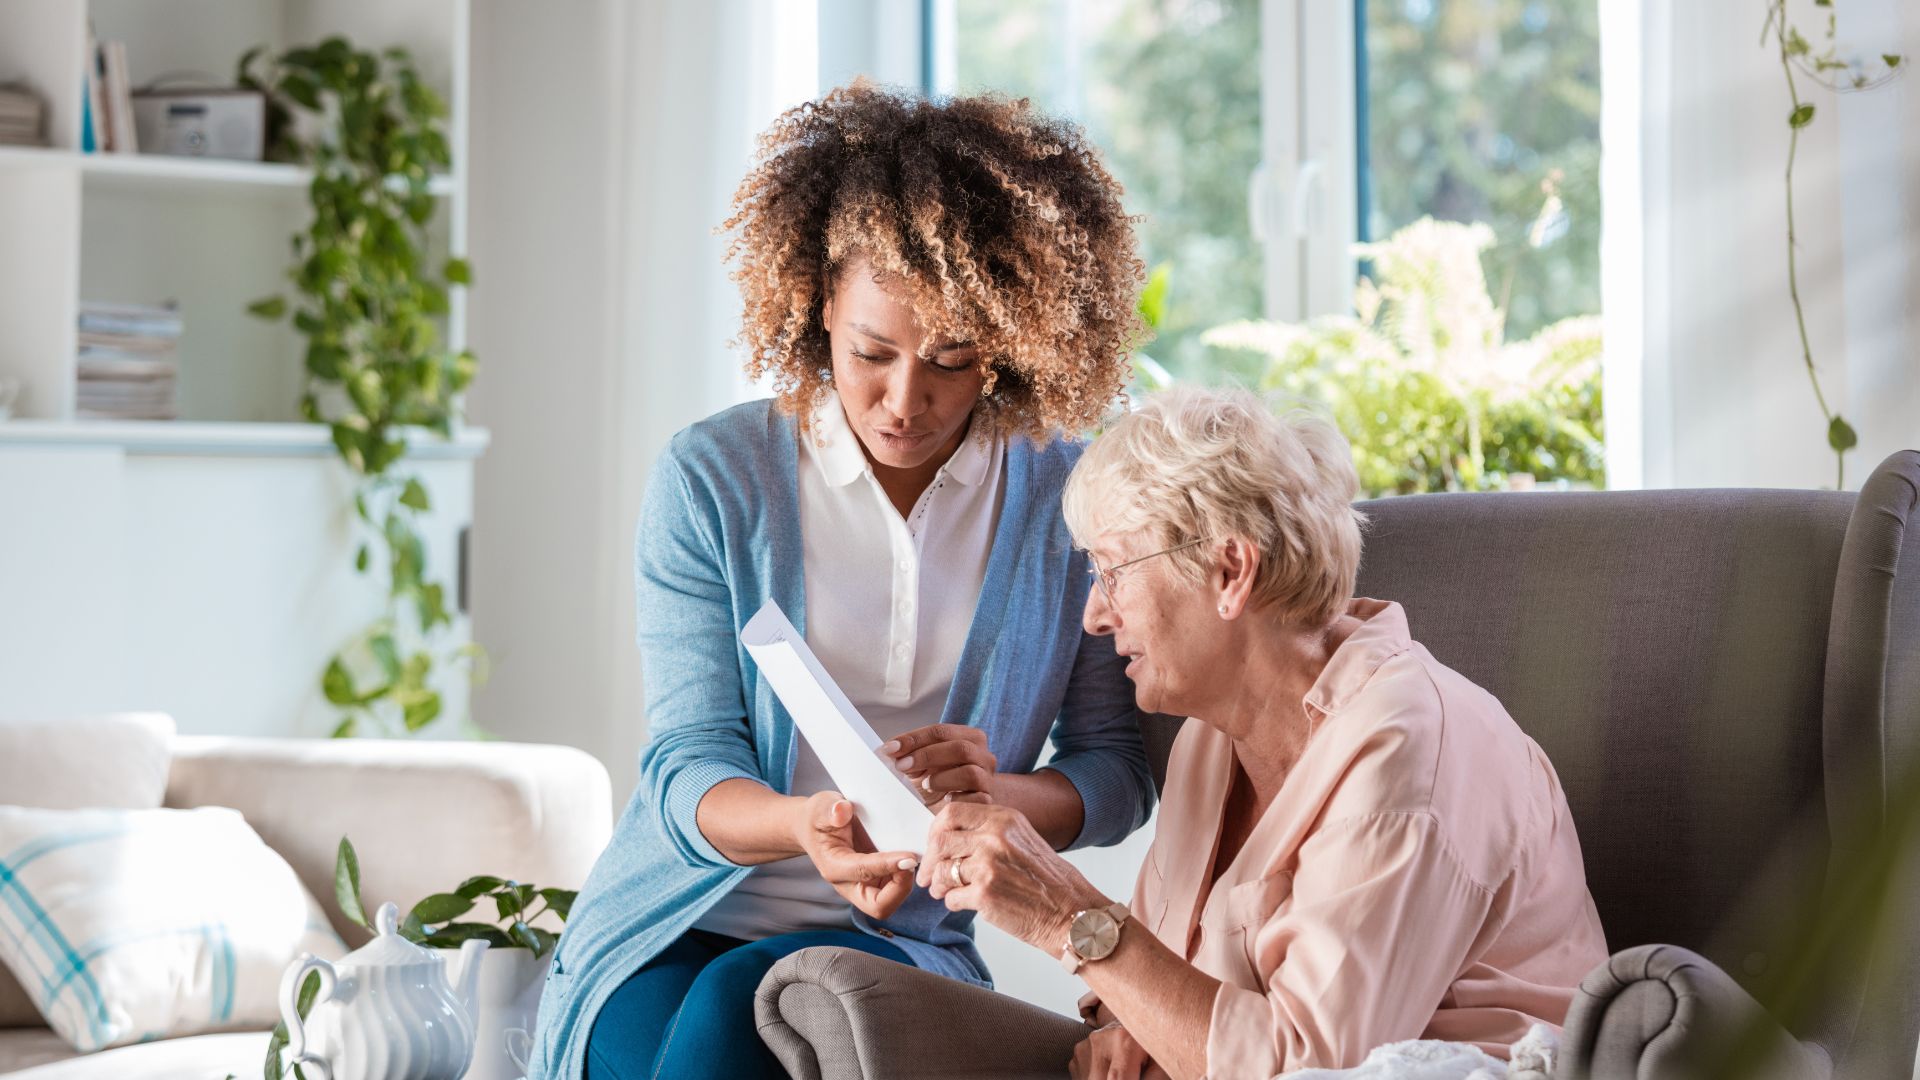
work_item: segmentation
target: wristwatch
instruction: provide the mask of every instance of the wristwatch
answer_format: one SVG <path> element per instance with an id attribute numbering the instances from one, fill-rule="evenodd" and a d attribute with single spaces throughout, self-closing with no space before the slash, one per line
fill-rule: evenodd
<path id="1" fill-rule="evenodd" d="M 1116 902 L 1103 907 L 1083 910 L 1075 913 L 1070 923 L 1067 938 L 1060 957 L 1062 964 L 1069 973 L 1077 974 L 1082 964 L 1098 961 L 1110 955 L 1118 946 L 1122 925 L 1131 917 L 1127 904 Z"/>

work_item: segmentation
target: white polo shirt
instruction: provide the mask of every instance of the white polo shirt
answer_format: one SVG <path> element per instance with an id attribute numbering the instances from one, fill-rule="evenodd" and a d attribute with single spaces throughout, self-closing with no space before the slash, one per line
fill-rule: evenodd
<path id="1" fill-rule="evenodd" d="M 814 410 L 814 431 L 800 433 L 798 484 L 804 564 L 805 640 L 881 739 L 940 721 L 984 580 L 1003 491 L 1004 436 L 993 430 L 971 431 L 903 519 L 878 482 L 836 396 L 830 393 Z M 851 928 L 851 907 L 823 880 L 805 855 L 760 865 L 696 922 L 696 928 L 748 940 L 802 930 Z M 792 795 L 809 795 L 834 785 L 804 738 L 797 739 Z"/>

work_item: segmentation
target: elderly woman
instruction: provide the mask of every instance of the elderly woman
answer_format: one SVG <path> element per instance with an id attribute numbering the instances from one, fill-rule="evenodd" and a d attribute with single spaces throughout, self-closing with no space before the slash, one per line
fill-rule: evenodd
<path id="1" fill-rule="evenodd" d="M 1082 457 L 1065 491 L 1065 517 L 1098 576 L 1083 617 L 1088 631 L 1113 637 L 1142 709 L 1190 716 L 1171 752 L 1158 829 L 1129 907 L 1115 904 L 1054 853 L 1015 808 L 953 804 L 939 812 L 918 877 L 952 909 L 970 909 L 1074 969 L 1092 990 L 1083 1003 L 1102 1026 L 1075 1051 L 1075 1076 L 1263 1077 L 1304 1066 L 1353 1067 L 1377 1044 L 1419 1037 L 1472 1042 L 1501 1055 L 1535 1022 L 1562 1023 L 1578 979 L 1607 956 L 1568 807 L 1552 765 L 1493 698 L 1413 642 L 1398 605 L 1351 596 L 1362 549 L 1355 476 L 1346 442 L 1321 420 L 1275 418 L 1246 392 L 1161 394 L 1113 426 Z"/>
<path id="2" fill-rule="evenodd" d="M 751 374 L 772 380 L 779 398 L 737 406 L 678 433 L 660 459 L 643 502 L 636 554 L 636 611 L 650 735 L 636 792 L 572 910 L 541 1002 L 536 1076 L 569 1079 L 785 1076 L 754 1030 L 753 993 L 776 959 L 802 947 L 837 944 L 977 983 L 988 978 L 965 912 L 952 912 L 914 886 L 910 852 L 876 852 L 736 636 L 769 598 L 778 601 L 929 803 L 966 791 L 1019 810 L 1048 848 L 1115 843 L 1147 820 L 1154 794 L 1131 693 L 1112 645 L 1079 625 L 1089 577 L 1061 519 L 1060 494 L 1079 446 L 1057 432 L 1088 427 L 1120 390 L 1138 323 L 1133 307 L 1142 272 L 1118 189 L 1079 130 L 1001 97 L 932 100 L 857 84 L 781 116 L 736 195 L 731 230 Z M 1055 751 L 1044 769 L 1034 765 L 1050 737 Z"/>

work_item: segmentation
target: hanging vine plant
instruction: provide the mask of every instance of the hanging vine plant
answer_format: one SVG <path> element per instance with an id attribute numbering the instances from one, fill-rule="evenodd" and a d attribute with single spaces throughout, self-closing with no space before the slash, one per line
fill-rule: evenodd
<path id="1" fill-rule="evenodd" d="M 1905 57 L 1891 53 L 1842 59 L 1837 48 L 1837 19 L 1832 0 L 1813 0 L 1815 7 L 1825 11 L 1823 32 L 1819 49 L 1789 19 L 1786 0 L 1769 0 L 1761 44 L 1776 47 L 1792 106 L 1787 119 L 1790 135 L 1785 174 L 1788 282 L 1804 365 L 1817 402 L 1827 426 L 1827 443 L 1836 456 L 1836 489 L 1844 489 L 1846 454 L 1859 443 L 1853 427 L 1830 404 L 1822 387 L 1809 338 L 1799 285 L 1794 205 L 1793 176 L 1801 132 L 1814 121 L 1816 106 L 1802 98 L 1797 74 L 1835 93 L 1871 90 L 1899 76 Z"/>
<path id="2" fill-rule="evenodd" d="M 385 612 L 329 659 L 321 678 L 321 693 L 342 713 L 333 735 L 416 733 L 442 716 L 443 699 L 432 683 L 437 666 L 462 665 L 480 676 L 485 655 L 473 644 L 447 648 L 443 639 L 452 622 L 445 586 L 431 578 L 418 519 L 432 508 L 427 488 L 404 468 L 411 428 L 450 437 L 460 418 L 460 394 L 474 378 L 475 357 L 444 346 L 439 328 L 449 310 L 449 288 L 471 283 L 466 261 L 450 257 L 437 269 L 429 264 L 430 224 L 437 205 L 431 180 L 450 166 L 445 103 L 421 80 L 407 51 L 396 47 L 376 56 L 336 37 L 274 56 L 257 47 L 239 62 L 239 81 L 269 97 L 269 157 L 311 165 L 311 222 L 292 238 L 294 300 L 279 294 L 254 302 L 248 311 L 269 321 L 288 317 L 307 341 L 301 412 L 308 421 L 329 425 L 333 446 L 357 479 L 353 504 L 362 537 L 353 561 L 357 571 L 385 579 Z"/>

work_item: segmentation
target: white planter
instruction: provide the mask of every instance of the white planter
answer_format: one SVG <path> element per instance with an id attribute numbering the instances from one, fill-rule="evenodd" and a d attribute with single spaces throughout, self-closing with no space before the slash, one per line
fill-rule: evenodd
<path id="1" fill-rule="evenodd" d="M 480 974 L 474 996 L 476 1038 L 471 1065 L 463 1080 L 522 1080 L 527 1071 L 523 1063 L 530 1046 L 540 997 L 553 953 L 536 960 L 529 949 L 495 947 L 480 956 Z"/>

